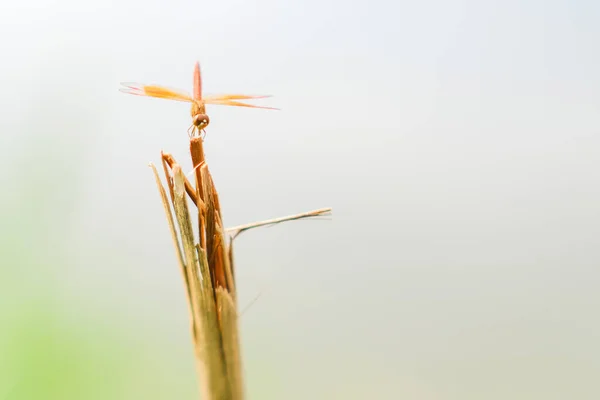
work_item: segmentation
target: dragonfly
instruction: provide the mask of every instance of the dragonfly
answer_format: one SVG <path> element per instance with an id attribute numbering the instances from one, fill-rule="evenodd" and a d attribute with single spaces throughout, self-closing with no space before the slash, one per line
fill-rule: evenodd
<path id="1" fill-rule="evenodd" d="M 203 96 L 202 91 L 202 82 L 199 62 L 196 62 L 194 70 L 193 81 L 193 96 L 186 92 L 157 85 L 147 85 L 130 82 L 123 82 L 120 91 L 126 93 L 135 95 L 152 97 L 191 103 L 191 108 L 192 124 L 188 130 L 189 135 L 193 136 L 203 131 L 208 125 L 210 120 L 206 112 L 206 104 L 258 108 L 263 109 L 278 110 L 278 108 L 262 106 L 246 103 L 238 100 L 260 99 L 271 97 L 270 95 L 245 95 L 237 94 L 209 95 Z"/>

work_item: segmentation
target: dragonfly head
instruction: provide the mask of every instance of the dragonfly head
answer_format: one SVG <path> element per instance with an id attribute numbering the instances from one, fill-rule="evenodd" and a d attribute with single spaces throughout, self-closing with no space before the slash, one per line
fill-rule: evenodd
<path id="1" fill-rule="evenodd" d="M 209 117 L 206 115 L 204 103 L 200 101 L 195 101 L 192 103 L 191 114 L 193 121 L 193 125 L 197 130 L 199 132 L 203 130 L 209 123 Z"/>
<path id="2" fill-rule="evenodd" d="M 193 125 L 198 129 L 196 130 L 200 131 L 207 127 L 209 123 L 209 117 L 205 114 L 197 114 L 193 116 Z"/>

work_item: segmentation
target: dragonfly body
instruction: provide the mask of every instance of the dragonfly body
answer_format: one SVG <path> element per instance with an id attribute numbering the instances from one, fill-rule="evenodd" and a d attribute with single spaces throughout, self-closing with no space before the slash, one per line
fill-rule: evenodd
<path id="1" fill-rule="evenodd" d="M 197 61 L 194 71 L 194 78 L 193 97 L 186 92 L 157 85 L 147 85 L 135 83 L 121 83 L 125 87 L 120 89 L 122 92 L 136 95 L 153 97 L 186 102 L 191 103 L 191 110 L 192 124 L 190 127 L 190 135 L 193 136 L 198 134 L 203 131 L 208 125 L 210 120 L 206 112 L 206 104 L 225 105 L 278 110 L 275 108 L 255 105 L 242 102 L 237 100 L 265 98 L 271 96 L 259 95 L 240 95 L 236 94 L 205 96 L 202 95 L 202 83 L 199 64 Z"/>

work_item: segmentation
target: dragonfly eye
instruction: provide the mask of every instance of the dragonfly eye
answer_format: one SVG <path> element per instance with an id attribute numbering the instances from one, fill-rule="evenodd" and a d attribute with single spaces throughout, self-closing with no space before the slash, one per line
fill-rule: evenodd
<path id="1" fill-rule="evenodd" d="M 197 128 L 202 129 L 208 125 L 209 123 L 209 117 L 205 114 L 197 114 L 194 118 L 194 124 Z"/>

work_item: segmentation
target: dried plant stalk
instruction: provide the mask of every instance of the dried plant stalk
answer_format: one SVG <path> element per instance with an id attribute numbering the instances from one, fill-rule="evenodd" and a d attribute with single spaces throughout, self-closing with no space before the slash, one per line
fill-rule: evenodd
<path id="1" fill-rule="evenodd" d="M 217 299 L 211 277 L 211 268 L 208 261 L 206 249 L 196 243 L 192 226 L 193 218 L 190 214 L 186 199 L 186 179 L 179 165 L 174 161 L 170 155 L 163 155 L 163 162 L 171 196 L 171 202 L 179 230 L 179 237 L 175 231 L 171 211 L 167 200 L 165 191 L 159 181 L 159 189 L 167 215 L 177 253 L 180 254 L 180 263 L 182 267 L 182 274 L 186 287 L 192 326 L 192 335 L 194 343 L 197 367 L 203 399 L 228 399 L 235 400 L 242 399 L 242 389 L 241 378 L 234 382 L 229 379 L 228 370 L 240 369 L 239 357 L 225 357 L 222 343 L 221 328 L 218 315 Z M 237 361 L 232 365 L 226 365 L 227 360 Z M 198 213 L 203 215 L 203 207 L 199 207 Z M 152 167 L 158 180 L 158 175 L 154 166 Z M 241 373 L 234 375 L 241 377 Z"/>
<path id="2" fill-rule="evenodd" d="M 223 227 L 219 198 L 205 160 L 202 139 L 194 135 L 190 140 L 190 150 L 194 167 L 195 187 L 187 179 L 180 166 L 170 154 L 162 153 L 162 162 L 167 181 L 169 197 L 161 182 L 155 166 L 151 164 L 165 211 L 185 286 L 189 309 L 197 370 L 201 388 L 202 400 L 242 400 L 244 395 L 241 362 L 241 352 L 237 321 L 238 315 L 232 244 L 233 238 L 243 231 L 260 226 L 329 213 L 332 209 L 323 209 L 296 215 L 244 225 L 228 230 Z M 199 237 L 194 238 L 193 223 L 198 223 Z M 188 207 L 187 196 L 197 208 L 193 211 Z M 224 232 L 233 232 L 227 244 Z"/>

